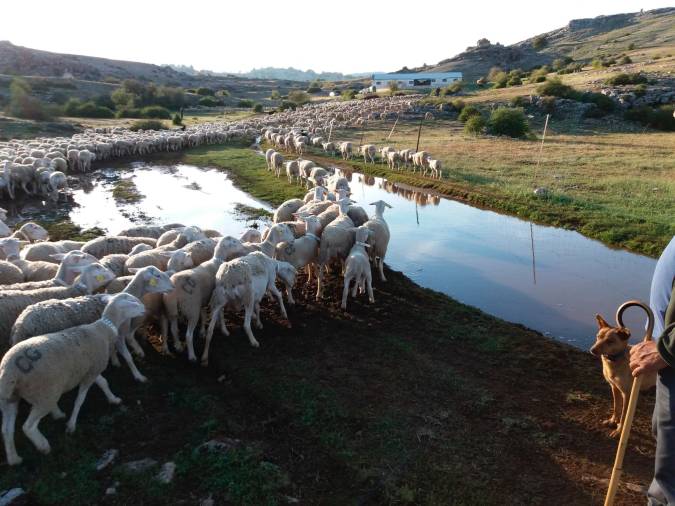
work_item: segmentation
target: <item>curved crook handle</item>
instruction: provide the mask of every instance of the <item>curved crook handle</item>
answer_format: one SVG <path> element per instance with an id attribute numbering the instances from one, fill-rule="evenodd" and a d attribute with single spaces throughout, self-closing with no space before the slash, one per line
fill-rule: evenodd
<path id="1" fill-rule="evenodd" d="M 651 341 L 654 324 L 654 315 L 650 307 L 644 303 L 638 300 L 631 300 L 622 304 L 618 309 L 616 313 L 616 319 L 617 325 L 621 327 L 625 327 L 623 323 L 622 317 L 625 310 L 631 307 L 639 307 L 643 309 L 647 314 L 648 318 L 648 324 L 646 333 L 643 339 L 645 341 Z"/>

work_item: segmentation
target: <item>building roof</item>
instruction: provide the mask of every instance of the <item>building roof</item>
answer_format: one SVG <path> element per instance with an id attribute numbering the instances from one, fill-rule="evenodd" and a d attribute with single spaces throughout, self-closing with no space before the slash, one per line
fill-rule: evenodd
<path id="1" fill-rule="evenodd" d="M 460 78 L 462 78 L 462 72 L 443 72 L 429 73 L 421 72 L 419 73 L 395 73 L 373 74 L 371 79 L 380 81 L 393 80 L 403 80 L 426 79 Z"/>

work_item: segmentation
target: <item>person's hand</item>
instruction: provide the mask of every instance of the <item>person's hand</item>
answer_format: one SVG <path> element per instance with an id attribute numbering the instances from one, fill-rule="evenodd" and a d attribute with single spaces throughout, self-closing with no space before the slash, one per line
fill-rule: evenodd
<path id="1" fill-rule="evenodd" d="M 652 341 L 646 341 L 633 346 L 630 351 L 630 368 L 634 377 L 645 374 L 656 372 L 668 366 L 668 364 L 663 360 L 658 352 L 656 342 Z"/>

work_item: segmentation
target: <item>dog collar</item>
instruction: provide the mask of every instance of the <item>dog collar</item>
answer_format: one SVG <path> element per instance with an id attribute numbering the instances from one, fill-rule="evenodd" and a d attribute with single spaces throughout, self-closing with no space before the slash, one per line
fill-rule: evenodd
<path id="1" fill-rule="evenodd" d="M 99 320 L 113 331 L 114 335 L 117 336 L 118 332 L 117 326 L 109 319 L 107 317 L 103 317 Z"/>
<path id="2" fill-rule="evenodd" d="M 616 354 L 610 355 L 603 355 L 603 357 L 607 358 L 610 362 L 614 362 L 618 360 L 624 356 L 628 353 L 628 347 L 621 352 Z"/>

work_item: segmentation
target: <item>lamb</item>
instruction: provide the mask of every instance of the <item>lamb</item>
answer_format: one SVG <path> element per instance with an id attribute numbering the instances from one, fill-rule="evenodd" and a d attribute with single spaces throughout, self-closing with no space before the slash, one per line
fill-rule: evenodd
<path id="1" fill-rule="evenodd" d="M 99 263 L 110 270 L 114 273 L 116 277 L 124 276 L 126 271 L 125 270 L 125 265 L 126 261 L 130 258 L 130 255 L 122 254 L 111 254 L 105 256 L 99 260 Z"/>
<path id="2" fill-rule="evenodd" d="M 119 253 L 128 254 L 136 244 L 144 243 L 156 248 L 157 239 L 151 238 L 133 237 L 121 236 L 102 236 L 89 241 L 82 247 L 82 251 L 91 254 L 97 258 L 101 258 L 107 255 Z"/>
<path id="3" fill-rule="evenodd" d="M 302 219 L 306 222 L 306 234 L 291 241 L 285 241 L 277 244 L 275 258 L 279 260 L 287 262 L 297 270 L 307 267 L 308 275 L 311 279 L 311 266 L 316 262 L 318 255 L 320 240 L 319 234 L 321 229 L 321 224 L 317 216 L 310 216 Z M 292 293 L 287 290 L 287 297 L 290 304 L 294 304 Z"/>
<path id="4" fill-rule="evenodd" d="M 366 249 L 371 247 L 366 242 L 370 234 L 370 230 L 366 226 L 361 226 L 356 229 L 354 246 L 352 247 L 346 260 L 341 308 L 346 311 L 348 293 L 351 280 L 355 281 L 352 291 L 352 297 L 356 297 L 357 289 L 362 293 L 367 289 L 370 304 L 374 302 L 372 283 L 372 277 L 369 259 Z"/>
<path id="5" fill-rule="evenodd" d="M 161 235 L 157 240 L 156 247 L 165 246 L 170 246 L 177 249 L 182 247 L 191 242 L 206 238 L 206 236 L 199 227 L 191 226 L 187 227 L 179 227 L 168 230 Z"/>
<path id="6" fill-rule="evenodd" d="M 300 173 L 299 166 L 297 161 L 287 161 L 286 164 L 286 174 L 288 178 L 289 184 L 292 184 L 293 177 L 300 179 Z"/>
<path id="7" fill-rule="evenodd" d="M 265 153 L 266 162 L 268 171 L 272 171 L 273 170 L 272 159 L 272 155 L 277 152 L 275 150 L 270 148 Z"/>
<path id="8" fill-rule="evenodd" d="M 96 158 L 95 154 L 87 150 L 81 150 L 78 154 L 78 167 L 81 172 L 86 172 L 90 170 L 92 161 L 94 161 Z"/>
<path id="9" fill-rule="evenodd" d="M 296 199 L 291 199 L 284 202 L 275 210 L 273 218 L 273 223 L 278 223 L 287 221 L 291 221 L 293 218 L 293 213 L 297 212 L 304 204 L 303 200 L 295 198 Z"/>
<path id="10" fill-rule="evenodd" d="M 368 241 L 371 247 L 369 251 L 372 262 L 377 263 L 381 280 L 386 281 L 383 269 L 384 262 L 390 237 L 389 227 L 383 217 L 384 209 L 393 207 L 381 200 L 369 204 L 376 206 L 376 215 L 364 224 L 371 232 Z"/>
<path id="11" fill-rule="evenodd" d="M 10 262 L 4 260 L 0 260 L 0 285 L 8 285 L 23 282 L 25 278 L 23 272 L 16 266 Z"/>
<path id="12" fill-rule="evenodd" d="M 54 171 L 50 173 L 48 180 L 48 193 L 55 193 L 60 189 L 68 190 L 68 188 L 66 175 L 61 171 Z"/>
<path id="13" fill-rule="evenodd" d="M 271 159 L 271 165 L 275 173 L 276 177 L 280 177 L 281 170 L 283 166 L 284 162 L 284 158 L 279 152 L 273 152 Z"/>
<path id="14" fill-rule="evenodd" d="M 33 222 L 28 222 L 20 227 L 18 230 L 13 233 L 11 237 L 21 240 L 27 241 L 32 243 L 34 242 L 48 240 L 48 232 L 41 226 Z"/>
<path id="15" fill-rule="evenodd" d="M 295 236 L 291 227 L 284 223 L 279 223 L 272 226 L 267 234 L 267 235 L 262 243 L 243 243 L 242 246 L 244 254 L 255 251 L 259 251 L 265 254 L 270 258 L 274 257 L 275 249 L 277 244 L 283 241 L 288 241 L 293 240 Z"/>
<path id="16" fill-rule="evenodd" d="M 58 401 L 62 394 L 78 386 L 78 393 L 71 416 L 66 426 L 68 434 L 75 432 L 78 415 L 90 387 L 98 379 L 108 363 L 111 346 L 116 339 L 120 326 L 131 318 L 142 315 L 145 309 L 138 299 L 128 294 L 119 294 L 110 298 L 101 318 L 94 323 L 70 328 L 61 332 L 33 337 L 14 346 L 6 354 L 0 363 L 0 410 L 3 416 L 2 433 L 8 464 L 17 465 L 23 461 L 16 451 L 14 439 L 15 424 L 20 399 L 25 399 L 31 406 L 31 411 L 23 427 L 24 432 L 40 452 L 46 454 L 51 451 L 47 439 L 39 432 L 38 425 L 42 418 L 50 412 L 58 417 L 64 416 L 58 407 Z M 106 384 L 108 400 L 116 405 L 122 401 L 111 393 Z"/>
<path id="17" fill-rule="evenodd" d="M 153 249 L 151 250 L 145 251 L 133 256 L 130 256 L 125 263 L 124 270 L 125 273 L 133 272 L 130 270 L 136 268 L 141 268 L 152 265 L 162 271 L 166 271 L 169 259 L 174 252 L 157 249 Z"/>
<path id="18" fill-rule="evenodd" d="M 190 256 L 192 261 L 195 266 L 199 265 L 213 257 L 214 251 L 218 242 L 213 239 L 202 239 L 190 243 L 183 247 L 181 251 Z M 167 269 L 170 269 L 171 259 L 167 265 Z"/>
<path id="19" fill-rule="evenodd" d="M 440 179 L 442 178 L 442 164 L 440 160 L 432 159 L 428 159 L 428 169 L 431 173 L 432 177 Z M 425 168 L 423 176 L 427 174 L 427 169 Z"/>
<path id="20" fill-rule="evenodd" d="M 250 326 L 252 316 L 255 320 L 258 328 L 263 328 L 260 319 L 260 303 L 264 295 L 269 292 L 277 298 L 283 319 L 288 319 L 282 297 L 275 285 L 277 273 L 280 269 L 292 270 L 294 277 L 295 269 L 288 264 L 270 258 L 259 252 L 254 252 L 243 257 L 224 263 L 219 267 L 215 277 L 215 284 L 209 304 L 211 317 L 206 334 L 206 341 L 202 358 L 202 365 L 208 365 L 208 353 L 216 322 L 221 321 L 221 332 L 229 336 L 222 311 L 225 306 L 232 310 L 245 309 L 244 329 L 252 346 L 259 347 L 259 343 L 253 335 Z"/>
<path id="21" fill-rule="evenodd" d="M 377 152 L 376 146 L 371 144 L 365 144 L 360 147 L 360 151 L 364 159 L 364 163 L 368 163 L 369 161 L 374 164 L 375 162 L 375 156 Z"/>
<path id="22" fill-rule="evenodd" d="M 76 277 L 81 273 L 83 268 L 97 261 L 97 259 L 90 255 L 79 251 L 72 251 L 65 254 L 61 253 L 53 256 L 60 258 L 61 262 L 53 278 L 41 281 L 34 281 L 22 282 L 0 286 L 0 290 L 32 290 L 40 288 L 46 288 L 62 286 L 67 286 L 73 283 Z M 54 264 L 47 264 L 51 267 Z"/>
<path id="23" fill-rule="evenodd" d="M 352 158 L 353 148 L 353 144 L 350 142 L 342 142 L 339 146 L 340 151 L 341 155 L 344 160 L 347 160 Z"/>
<path id="24" fill-rule="evenodd" d="M 261 234 L 259 230 L 252 228 L 248 228 L 239 238 L 240 242 L 260 243 L 262 239 Z"/>
<path id="25" fill-rule="evenodd" d="M 56 263 L 60 261 L 51 255 L 66 253 L 70 251 L 81 249 L 85 242 L 79 241 L 61 240 L 63 241 L 49 242 L 40 242 L 29 246 L 24 249 L 21 256 L 26 260 L 31 261 L 42 261 Z"/>
<path id="26" fill-rule="evenodd" d="M 325 267 L 329 265 L 332 260 L 337 259 L 345 259 L 348 255 L 354 243 L 354 224 L 347 214 L 351 200 L 347 198 L 338 201 L 339 211 L 338 217 L 326 226 L 323 231 L 321 238 L 318 260 L 318 284 L 317 288 L 316 299 L 320 300 L 323 295 L 323 279 Z"/>

